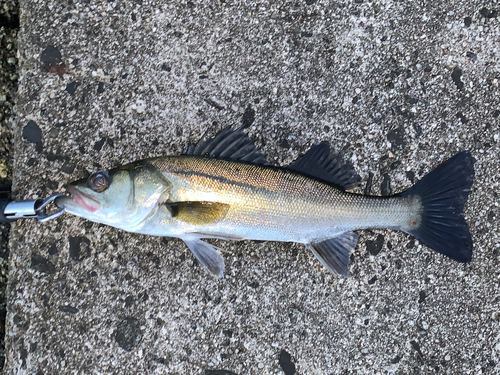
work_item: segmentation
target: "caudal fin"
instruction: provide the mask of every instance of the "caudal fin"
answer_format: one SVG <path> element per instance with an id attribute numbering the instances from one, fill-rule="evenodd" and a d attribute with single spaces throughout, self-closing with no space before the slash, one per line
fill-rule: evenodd
<path id="1" fill-rule="evenodd" d="M 436 251 L 458 262 L 470 262 L 472 257 L 472 239 L 466 222 L 463 215 L 463 209 L 468 197 L 474 178 L 473 160 L 469 151 L 463 151 L 444 162 L 425 176 L 412 187 L 400 195 L 405 196 L 419 196 L 423 209 L 420 223 L 417 228 L 407 229 L 401 229 L 414 237 L 421 242 Z"/>

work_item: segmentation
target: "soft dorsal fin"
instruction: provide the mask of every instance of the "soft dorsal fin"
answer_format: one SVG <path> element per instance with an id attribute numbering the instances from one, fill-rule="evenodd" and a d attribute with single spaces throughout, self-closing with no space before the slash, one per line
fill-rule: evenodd
<path id="1" fill-rule="evenodd" d="M 287 168 L 336 185 L 344 189 L 348 190 L 357 186 L 361 179 L 349 162 L 345 162 L 340 154 L 331 153 L 328 142 L 322 142 L 307 151 L 304 155 L 288 166 Z"/>
<path id="2" fill-rule="evenodd" d="M 243 130 L 242 126 L 234 131 L 230 125 L 211 138 L 205 134 L 196 145 L 190 144 L 183 154 L 187 155 L 206 156 L 216 158 L 221 158 L 233 161 L 245 162 L 254 164 L 267 165 L 271 165 L 267 161 L 266 156 L 261 152 L 259 148 L 255 147 L 254 143 Z"/>

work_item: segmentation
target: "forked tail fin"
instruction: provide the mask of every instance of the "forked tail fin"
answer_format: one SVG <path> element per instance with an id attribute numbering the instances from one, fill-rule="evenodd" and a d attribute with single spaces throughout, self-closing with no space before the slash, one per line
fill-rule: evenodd
<path id="1" fill-rule="evenodd" d="M 422 212 L 419 224 L 416 228 L 408 229 L 402 228 L 403 231 L 415 237 L 421 242 L 436 251 L 458 262 L 470 262 L 472 257 L 472 239 L 463 214 L 463 209 L 468 197 L 474 178 L 474 169 L 472 156 L 469 151 L 463 151 L 444 162 L 425 176 L 412 187 L 400 195 L 403 196 L 419 196 L 422 204 Z"/>

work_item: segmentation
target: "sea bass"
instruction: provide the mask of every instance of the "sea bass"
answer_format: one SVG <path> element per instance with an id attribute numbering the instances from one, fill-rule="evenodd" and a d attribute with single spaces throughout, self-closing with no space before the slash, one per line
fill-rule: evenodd
<path id="1" fill-rule="evenodd" d="M 358 185 L 361 180 L 350 163 L 344 161 L 341 155 L 331 152 L 328 143 L 323 142 L 313 147 L 291 165 L 280 167 L 271 165 L 242 129 L 228 127 L 214 137 L 204 136 L 196 145 L 190 144 L 182 156 L 169 156 L 147 159 L 106 171 L 95 172 L 86 179 L 71 183 L 67 188 L 72 197 L 61 197 L 56 200 L 57 205 L 69 213 L 131 232 L 157 236 L 176 237 L 182 239 L 202 265 L 214 276 L 223 277 L 224 261 L 215 246 L 202 240 L 208 238 L 231 240 L 263 240 L 303 243 L 328 270 L 343 276 L 348 276 L 350 254 L 355 248 L 358 238 L 355 230 L 374 228 L 387 228 L 408 233 L 432 249 L 458 262 L 470 262 L 472 255 L 472 239 L 462 212 L 474 179 L 473 160 L 469 151 L 461 152 L 444 162 L 406 191 L 389 197 L 357 195 L 346 191 Z"/>

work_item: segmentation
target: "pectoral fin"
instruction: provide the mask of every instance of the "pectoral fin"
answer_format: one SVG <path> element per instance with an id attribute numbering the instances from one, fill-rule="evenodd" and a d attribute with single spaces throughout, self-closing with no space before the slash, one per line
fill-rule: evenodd
<path id="1" fill-rule="evenodd" d="M 326 268 L 332 272 L 342 276 L 347 277 L 349 273 L 349 269 L 348 266 L 350 253 L 354 250 L 359 236 L 353 232 L 346 232 L 338 236 L 319 242 L 311 242 L 305 246 L 310 249 L 317 258 Z"/>
<path id="2" fill-rule="evenodd" d="M 183 238 L 183 239 L 187 246 L 202 265 L 206 269 L 213 275 L 218 278 L 222 278 L 223 276 L 225 266 L 223 257 L 217 252 L 217 247 L 207 243 L 197 238 Z"/>
<path id="3" fill-rule="evenodd" d="M 171 215 L 177 219 L 193 224 L 207 224 L 215 222 L 224 218 L 229 208 L 228 204 L 214 202 L 196 201 L 191 202 L 166 202 L 165 204 Z"/>

